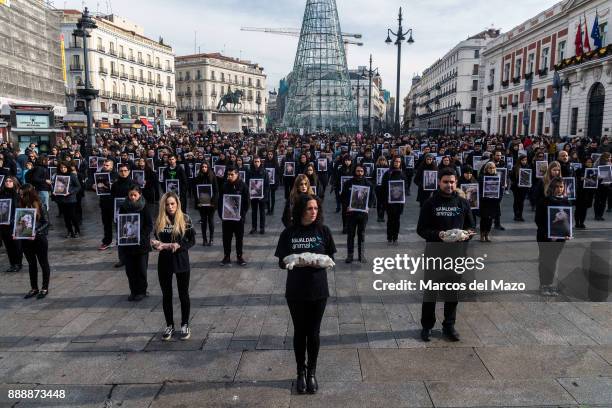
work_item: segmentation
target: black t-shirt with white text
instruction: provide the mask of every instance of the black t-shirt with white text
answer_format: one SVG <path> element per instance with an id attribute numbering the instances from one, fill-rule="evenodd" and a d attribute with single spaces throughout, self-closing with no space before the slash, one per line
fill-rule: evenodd
<path id="1" fill-rule="evenodd" d="M 322 225 L 300 226 L 287 227 L 280 235 L 275 254 L 281 261 L 288 255 L 308 252 L 318 254 L 324 254 L 333 258 L 336 249 L 331 232 L 327 226 Z M 292 300 L 300 300 L 309 301 L 329 298 L 329 293 L 326 268 L 294 267 L 293 270 L 287 271 L 287 276 L 285 298 Z"/>

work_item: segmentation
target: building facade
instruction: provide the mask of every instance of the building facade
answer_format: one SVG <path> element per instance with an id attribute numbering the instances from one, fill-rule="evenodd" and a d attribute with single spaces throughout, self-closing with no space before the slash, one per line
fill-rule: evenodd
<path id="1" fill-rule="evenodd" d="M 612 104 L 604 98 L 612 89 L 612 54 L 607 33 L 610 14 L 610 2 L 603 0 L 565 0 L 538 14 L 492 41 L 482 53 L 482 71 L 486 77 L 483 88 L 482 129 L 488 133 L 520 135 L 599 136 L 608 132 L 612 125 Z M 602 47 L 576 59 L 575 39 L 579 24 L 582 30 L 581 39 L 585 38 L 585 17 L 591 45 L 593 41 L 591 37 L 596 13 L 599 21 L 598 28 L 602 38 Z M 559 80 L 554 84 L 555 72 L 559 74 Z"/>
<path id="2" fill-rule="evenodd" d="M 172 47 L 163 43 L 163 39 L 156 41 L 146 37 L 142 27 L 115 15 L 101 15 L 93 18 L 98 27 L 91 32 L 88 41 L 88 64 L 91 86 L 99 91 L 99 97 L 91 103 L 94 124 L 97 129 L 116 127 L 129 127 L 140 119 L 150 130 L 154 124 L 168 126 L 176 116 L 175 91 L 174 56 Z M 84 86 L 84 57 L 82 39 L 74 37 L 73 32 L 82 12 L 75 10 L 63 10 L 62 30 L 66 43 L 66 64 L 67 76 L 66 101 L 68 109 L 72 113 L 66 122 L 74 126 L 83 126 L 85 122 L 84 116 L 85 102 L 78 97 L 77 89 Z"/>
<path id="3" fill-rule="evenodd" d="M 375 75 L 372 78 L 371 95 L 370 92 L 370 81 L 368 76 L 366 67 L 362 66 L 354 70 L 349 70 L 351 89 L 357 111 L 358 127 L 358 131 L 377 132 L 382 128 L 386 113 L 386 102 L 384 96 L 384 91 L 382 88 L 382 77 Z M 371 125 L 371 130 L 367 127 Z"/>
<path id="4" fill-rule="evenodd" d="M 267 95 L 266 78 L 263 68 L 257 64 L 224 56 L 217 53 L 180 56 L 176 58 L 178 115 L 191 130 L 218 130 L 217 115 L 223 111 L 220 102 L 225 95 L 239 91 L 242 95 L 235 111 L 241 113 L 241 128 L 254 132 L 266 130 Z M 229 105 L 228 109 L 233 111 L 235 106 Z"/>
<path id="5" fill-rule="evenodd" d="M 482 74 L 480 68 L 480 53 L 489 42 L 499 36 L 499 30 L 493 29 L 487 29 L 459 43 L 439 60 L 424 71 L 411 90 L 416 111 L 412 124 L 413 128 L 423 130 L 436 130 L 441 133 L 452 133 L 463 130 L 478 129 L 480 125 L 480 112 L 479 107 L 481 103 L 479 95 Z"/>

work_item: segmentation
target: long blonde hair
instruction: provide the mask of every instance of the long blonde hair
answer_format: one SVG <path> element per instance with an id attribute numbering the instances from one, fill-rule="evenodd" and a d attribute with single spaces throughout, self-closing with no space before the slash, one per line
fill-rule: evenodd
<path id="1" fill-rule="evenodd" d="M 562 178 L 561 171 L 561 166 L 559 162 L 557 161 L 552 161 L 548 166 L 548 167 L 543 179 L 544 187 L 544 191 L 545 195 L 547 195 L 551 181 L 556 177 Z M 559 168 L 559 175 L 557 176 L 551 176 L 551 170 L 555 168 Z"/>
<path id="2" fill-rule="evenodd" d="M 169 198 L 173 198 L 176 202 L 177 206 L 176 212 L 174 217 L 174 221 L 172 233 L 172 237 L 175 239 L 179 237 L 183 236 L 188 227 L 185 214 L 182 212 L 180 199 L 175 192 L 167 192 L 160 199 L 158 215 L 155 224 L 155 232 L 158 234 L 165 229 L 169 225 L 173 225 L 166 211 L 166 203 Z"/>

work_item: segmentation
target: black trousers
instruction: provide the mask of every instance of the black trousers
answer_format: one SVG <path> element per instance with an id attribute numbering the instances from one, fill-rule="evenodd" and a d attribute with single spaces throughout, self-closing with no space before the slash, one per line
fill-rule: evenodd
<path id="1" fill-rule="evenodd" d="M 113 203 L 108 204 L 101 204 L 101 216 L 103 225 L 104 235 L 102 240 L 102 244 L 109 245 L 113 242 L 113 232 L 114 212 Z"/>
<path id="2" fill-rule="evenodd" d="M 579 201 L 576 204 L 575 211 L 574 216 L 575 214 L 575 219 L 576 225 L 580 225 L 584 224 L 587 215 L 588 207 L 584 204 Z"/>
<path id="3" fill-rule="evenodd" d="M 354 244 L 355 234 L 357 234 L 359 252 L 361 253 L 361 249 L 363 244 L 365 240 L 365 231 L 368 220 L 367 213 L 365 216 L 361 214 L 349 214 L 347 217 L 348 232 L 347 237 L 347 254 L 354 254 Z"/>
<path id="4" fill-rule="evenodd" d="M 76 206 L 77 208 L 77 202 L 73 203 L 58 203 L 58 204 L 63 215 L 65 225 L 67 232 L 71 234 L 74 233 L 80 233 L 80 229 L 78 220 Z"/>
<path id="5" fill-rule="evenodd" d="M 514 216 L 517 218 L 522 218 L 524 209 L 524 202 L 528 192 L 529 191 L 525 189 L 518 188 L 513 191 L 513 204 Z"/>
<path id="6" fill-rule="evenodd" d="M 483 233 L 488 233 L 491 231 L 493 223 L 494 217 L 481 215 L 480 226 L 480 232 Z"/>
<path id="7" fill-rule="evenodd" d="M 22 265 L 23 257 L 22 245 L 21 240 L 14 240 L 12 237 L 12 227 L 8 225 L 4 225 L 0 227 L 0 236 L 4 245 L 6 249 L 8 258 L 11 266 L 18 265 Z"/>
<path id="8" fill-rule="evenodd" d="M 341 214 L 343 231 L 346 230 L 347 226 L 347 216 L 348 206 L 343 203 L 341 205 Z"/>
<path id="9" fill-rule="evenodd" d="M 538 264 L 538 269 L 541 286 L 549 286 L 553 284 L 556 272 L 558 260 L 564 246 L 564 242 L 538 242 L 539 251 Z"/>
<path id="10" fill-rule="evenodd" d="M 22 244 L 24 253 L 29 265 L 29 274 L 31 286 L 31 289 L 39 289 L 38 284 L 38 265 L 39 263 L 42 271 L 42 289 L 48 289 L 50 277 L 50 268 L 48 260 L 48 242 L 46 236 L 38 236 L 34 241 L 24 240 Z"/>
<path id="11" fill-rule="evenodd" d="M 262 200 L 256 199 L 251 199 L 251 211 L 252 229 L 256 230 L 258 225 L 257 217 L 259 213 L 259 224 L 260 230 L 265 230 L 265 216 L 266 216 L 265 212 L 266 208 L 265 204 Z"/>
<path id="12" fill-rule="evenodd" d="M 214 232 L 214 223 L 215 209 L 212 207 L 199 207 L 198 209 L 200 214 L 201 222 L 201 229 L 204 243 L 207 241 L 207 228 L 210 234 L 210 240 L 214 239 L 213 238 Z"/>
<path id="13" fill-rule="evenodd" d="M 326 306 L 327 299 L 311 301 L 296 301 L 287 299 L 287 301 L 294 327 L 293 346 L 298 371 L 307 367 L 312 370 L 316 369 L 317 360 L 320 347 L 320 329 L 321 323 Z M 306 366 L 306 351 L 308 354 L 308 363 Z"/>
<path id="14" fill-rule="evenodd" d="M 401 215 L 403 211 L 403 206 L 400 204 L 386 204 L 387 218 L 387 240 L 395 241 L 398 239 L 400 228 L 400 223 Z"/>
<path id="15" fill-rule="evenodd" d="M 273 212 L 275 207 L 276 195 L 276 189 L 271 186 L 269 190 L 270 191 L 268 200 L 266 203 L 266 207 L 269 212 Z"/>
<path id="16" fill-rule="evenodd" d="M 336 204 L 336 208 L 337 210 L 341 208 L 341 203 L 339 187 L 336 187 L 335 192 Z"/>
<path id="17" fill-rule="evenodd" d="M 432 329 L 434 326 L 436 321 L 435 312 L 436 302 L 423 302 L 422 305 L 421 324 L 423 329 Z M 456 310 L 458 305 L 458 301 L 445 301 L 444 304 L 444 320 L 442 324 L 443 328 L 450 328 L 454 327 L 456 320 Z"/>
<path id="18" fill-rule="evenodd" d="M 234 235 L 236 239 L 236 253 L 239 258 L 243 255 L 244 221 L 222 221 L 222 233 L 224 256 L 229 257 L 231 253 L 231 246 Z"/>
<path id="19" fill-rule="evenodd" d="M 405 186 L 406 195 L 410 195 L 411 194 L 410 190 L 412 181 L 413 180 L 413 176 L 411 174 L 410 176 L 406 176 L 406 188 Z"/>
<path id="20" fill-rule="evenodd" d="M 599 189 L 594 193 L 594 204 L 593 202 L 594 215 L 596 218 L 603 217 L 604 212 L 605 212 L 607 196 L 607 191 Z"/>
<path id="21" fill-rule="evenodd" d="M 147 275 L 149 252 L 142 254 L 125 254 L 121 257 L 125 265 L 126 273 L 128 280 L 131 295 L 145 295 L 148 287 L 147 279 Z"/>
<path id="22" fill-rule="evenodd" d="M 174 326 L 173 309 L 173 299 L 172 280 L 173 276 L 176 276 L 178 294 L 180 302 L 181 312 L 181 325 L 189 323 L 190 309 L 189 287 L 190 275 L 190 271 L 175 274 L 164 271 L 158 270 L 158 277 L 162 294 L 162 301 L 164 314 L 167 326 Z"/>

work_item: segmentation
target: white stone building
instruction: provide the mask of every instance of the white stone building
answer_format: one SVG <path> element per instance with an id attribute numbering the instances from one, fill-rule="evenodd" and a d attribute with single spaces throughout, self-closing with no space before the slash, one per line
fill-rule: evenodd
<path id="1" fill-rule="evenodd" d="M 483 90 L 482 129 L 489 133 L 520 135 L 600 136 L 607 133 L 612 126 L 612 107 L 605 97 L 611 90 L 612 78 L 612 54 L 607 33 L 610 14 L 610 2 L 605 0 L 565 0 L 538 14 L 492 41 L 482 53 L 482 69 L 485 75 L 486 85 Z M 582 21 L 582 37 L 584 42 L 584 20 L 586 16 L 590 44 L 594 41 L 590 37 L 597 11 L 603 46 L 579 59 L 575 58 L 575 40 L 579 22 Z M 555 70 L 559 73 L 561 81 L 566 84 L 560 88 L 562 93 L 560 109 L 553 105 L 554 88 L 553 81 Z M 558 127 L 554 125 L 560 116 Z"/>
<path id="2" fill-rule="evenodd" d="M 146 37 L 142 27 L 114 15 L 93 17 L 98 27 L 94 29 L 88 39 L 88 61 L 91 86 L 99 91 L 99 97 L 92 102 L 93 121 L 97 129 L 115 127 L 129 127 L 136 121 L 140 121 L 149 128 L 156 122 L 168 126 L 176 116 L 175 94 L 174 55 L 173 49 L 161 40 L 156 41 Z M 73 36 L 77 21 L 81 16 L 81 12 L 76 10 L 63 10 L 62 32 L 66 42 L 67 88 L 67 105 L 70 112 L 76 112 L 64 121 L 75 126 L 82 126 L 84 121 L 84 103 L 77 95 L 77 89 L 85 84 L 82 39 Z"/>
<path id="3" fill-rule="evenodd" d="M 191 130 L 218 130 L 217 116 L 219 112 L 219 103 L 222 97 L 230 92 L 242 90 L 241 106 L 236 107 L 237 112 L 241 114 L 241 128 L 254 132 L 266 130 L 266 119 L 268 95 L 264 69 L 257 64 L 251 62 L 224 56 L 219 53 L 180 56 L 176 58 L 177 101 L 178 105 L 177 114 Z M 230 105 L 230 110 L 235 109 Z"/>
<path id="4" fill-rule="evenodd" d="M 417 89 L 411 89 L 415 106 L 415 119 L 411 121 L 413 129 L 428 130 L 434 130 L 440 133 L 453 133 L 457 131 L 475 129 L 480 128 L 479 113 L 479 107 L 481 103 L 479 96 L 482 74 L 480 70 L 480 52 L 490 41 L 499 35 L 499 30 L 493 29 L 488 29 L 470 37 L 459 43 L 449 51 L 440 59 L 424 71 L 417 82 L 412 85 Z"/>
<path id="5" fill-rule="evenodd" d="M 382 87 L 382 78 L 374 74 L 372 77 L 372 82 L 371 95 L 369 95 L 369 88 L 370 84 L 367 67 L 361 66 L 354 70 L 349 70 L 352 93 L 355 103 L 355 109 L 358 106 L 357 116 L 359 125 L 358 131 L 368 131 L 368 126 L 371 122 L 371 127 L 373 132 L 377 132 L 381 127 L 386 115 L 386 104 Z M 368 120 L 369 108 L 369 98 L 371 101 L 371 121 Z"/>

